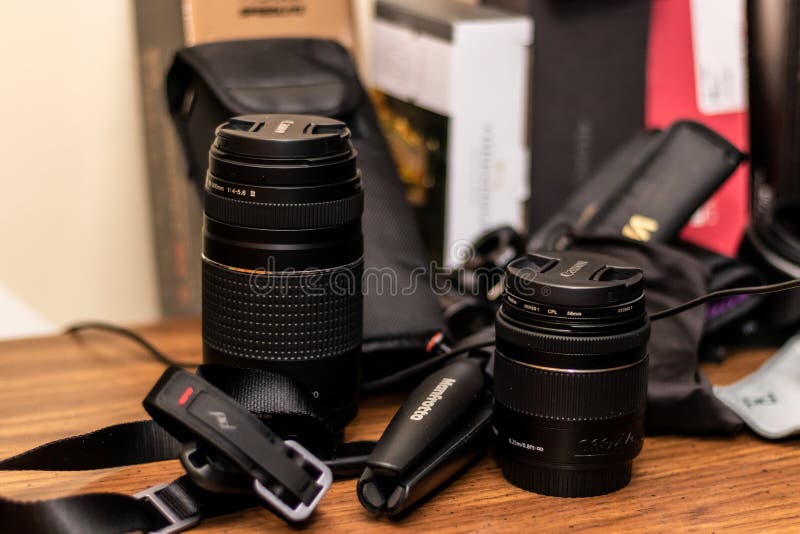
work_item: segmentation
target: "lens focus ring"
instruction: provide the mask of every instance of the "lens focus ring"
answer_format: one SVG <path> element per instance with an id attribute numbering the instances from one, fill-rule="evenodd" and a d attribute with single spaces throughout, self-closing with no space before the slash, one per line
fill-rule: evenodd
<path id="1" fill-rule="evenodd" d="M 273 203 L 257 202 L 235 199 L 217 194 L 206 189 L 205 204 L 205 212 L 209 217 L 229 224 L 256 228 L 295 229 L 318 228 L 339 225 L 358 219 L 363 211 L 363 192 L 346 198 L 320 202 L 296 203 Z"/>
<path id="2" fill-rule="evenodd" d="M 361 278 L 364 263 L 360 261 L 337 268 L 313 273 L 273 274 L 253 274 L 238 272 L 207 262 L 203 262 L 203 334 L 206 345 L 219 352 L 231 356 L 251 360 L 288 361 L 311 360 L 333 357 L 354 351 L 360 347 L 362 335 Z"/>
<path id="3" fill-rule="evenodd" d="M 531 416 L 563 421 L 593 421 L 643 413 L 646 399 L 648 359 L 646 355 L 638 362 L 620 369 L 601 370 L 593 372 L 569 372 L 562 370 L 549 370 L 535 367 L 514 361 L 498 351 L 495 363 L 496 402 L 519 413 Z"/>

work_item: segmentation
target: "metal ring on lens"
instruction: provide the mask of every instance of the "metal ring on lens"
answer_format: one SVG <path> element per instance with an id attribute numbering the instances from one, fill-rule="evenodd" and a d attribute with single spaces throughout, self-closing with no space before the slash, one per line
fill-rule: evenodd
<path id="1" fill-rule="evenodd" d="M 259 270 L 240 268 L 222 264 L 214 261 L 205 256 L 205 254 L 201 254 L 202 261 L 219 268 L 241 273 L 248 274 L 257 274 L 266 271 Z"/>
<path id="2" fill-rule="evenodd" d="M 516 359 L 514 360 L 517 364 L 536 369 L 553 372 L 559 372 L 575 374 L 585 374 L 594 373 L 611 372 L 621 370 L 638 365 L 648 357 L 646 355 L 637 361 L 616 367 L 596 369 L 569 369 L 543 366 L 524 362 Z"/>

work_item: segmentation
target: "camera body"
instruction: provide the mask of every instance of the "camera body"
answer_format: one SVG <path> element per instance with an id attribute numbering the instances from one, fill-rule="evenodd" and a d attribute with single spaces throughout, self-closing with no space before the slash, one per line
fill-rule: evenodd
<path id="1" fill-rule="evenodd" d="M 520 257 L 507 266 L 504 297 L 496 318 L 495 387 L 494 423 L 500 462 L 505 477 L 512 483 L 527 490 L 548 495 L 574 497 L 604 494 L 622 488 L 631 480 L 632 462 L 643 445 L 648 363 L 647 344 L 651 327 L 644 306 L 643 276 L 639 269 L 620 265 L 611 257 L 573 252 L 543 252 Z"/>
<path id="2" fill-rule="evenodd" d="M 203 339 L 204 363 L 280 372 L 302 386 L 336 428 L 343 427 L 357 412 L 362 332 L 362 302 L 363 240 L 361 228 L 363 193 L 350 133 L 344 123 L 323 117 L 296 115 L 249 115 L 234 118 L 218 127 L 209 156 L 209 167 L 206 181 L 203 239 Z"/>

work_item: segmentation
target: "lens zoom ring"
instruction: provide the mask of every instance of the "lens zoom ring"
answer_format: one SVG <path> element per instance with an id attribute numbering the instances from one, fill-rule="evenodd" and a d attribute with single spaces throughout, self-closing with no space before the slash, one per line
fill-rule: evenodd
<path id="1" fill-rule="evenodd" d="M 208 346 L 222 353 L 255 360 L 312 360 L 326 358 L 350 352 L 360 347 L 362 335 L 362 310 L 361 279 L 364 263 L 360 260 L 352 264 L 314 274 L 296 274 L 289 275 L 271 274 L 255 275 L 237 272 L 203 261 L 203 340 Z"/>
<path id="2" fill-rule="evenodd" d="M 289 229 L 298 229 L 319 228 L 343 224 L 358 219 L 363 211 L 363 193 L 340 199 L 330 201 L 310 203 L 271 203 L 255 202 L 230 198 L 221 196 L 210 190 L 206 190 L 205 201 L 205 211 L 207 216 L 222 222 L 239 226 L 258 228 Z"/>
<path id="3" fill-rule="evenodd" d="M 646 403 L 648 360 L 646 356 L 640 362 L 621 369 L 587 373 L 571 373 L 563 371 L 552 371 L 521 364 L 497 352 L 495 360 L 495 387 L 496 401 L 507 408 L 531 416 L 564 421 L 588 421 L 608 419 L 643 412 Z"/>

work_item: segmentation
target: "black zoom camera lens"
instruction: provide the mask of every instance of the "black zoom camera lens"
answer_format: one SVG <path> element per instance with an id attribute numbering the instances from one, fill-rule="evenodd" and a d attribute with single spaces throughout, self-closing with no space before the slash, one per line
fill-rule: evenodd
<path id="1" fill-rule="evenodd" d="M 329 118 L 295 115 L 249 115 L 237 117 L 219 126 L 210 153 L 206 183 L 203 252 L 203 342 L 205 363 L 282 372 L 299 383 L 326 413 L 333 426 L 342 427 L 356 414 L 360 371 L 359 363 L 362 337 L 362 302 L 363 244 L 361 217 L 363 210 L 362 182 L 346 124 Z"/>
<path id="2" fill-rule="evenodd" d="M 566 497 L 594 496 L 615 491 L 629 484 L 633 461 L 643 447 L 643 419 L 647 392 L 649 323 L 644 306 L 643 275 L 639 269 L 622 266 L 611 257 L 573 252 L 543 252 L 516 259 L 507 267 L 504 297 L 496 319 L 495 392 L 494 423 L 503 475 L 514 485 L 541 494 Z"/>

